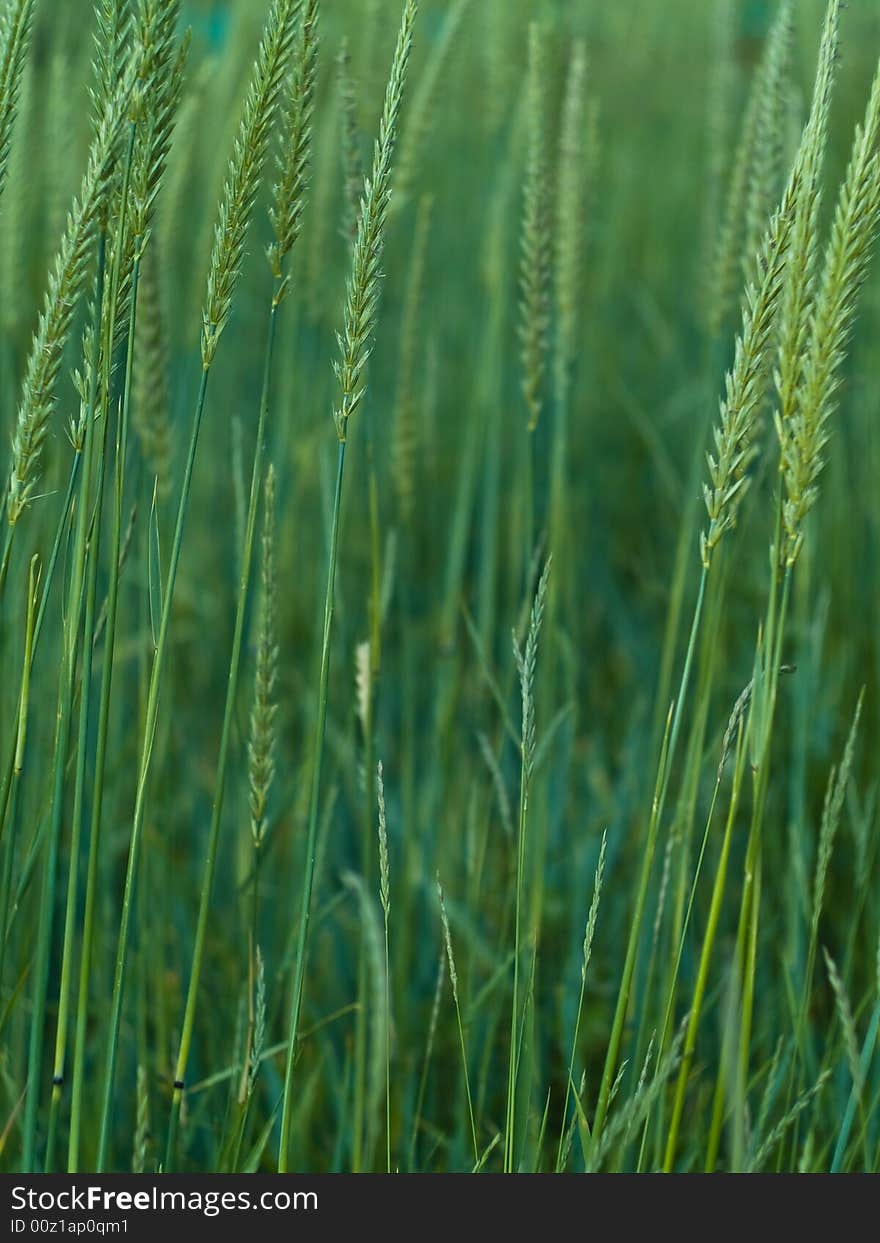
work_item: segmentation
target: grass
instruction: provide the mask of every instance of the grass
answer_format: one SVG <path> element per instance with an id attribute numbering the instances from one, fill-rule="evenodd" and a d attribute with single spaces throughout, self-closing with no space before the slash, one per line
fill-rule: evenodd
<path id="1" fill-rule="evenodd" d="M 880 227 L 880 18 L 834 1 L 592 6 L 486 0 L 223 0 L 96 0 L 95 6 L 7 0 L 0 3 L 0 386 L 8 416 L 0 540 L 0 1169 L 26 1171 L 880 1171 L 877 692 L 880 561 L 877 234 Z"/>

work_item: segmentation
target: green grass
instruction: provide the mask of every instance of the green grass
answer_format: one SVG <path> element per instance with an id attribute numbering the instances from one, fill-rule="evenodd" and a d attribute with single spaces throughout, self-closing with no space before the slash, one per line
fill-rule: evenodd
<path id="1" fill-rule="evenodd" d="M 12 1171 L 880 1171 L 880 959 L 878 709 L 880 574 L 880 285 L 873 253 L 880 219 L 880 18 L 866 6 L 678 0 L 666 5 L 489 0 L 96 0 L 0 2 L 0 386 L 7 425 L 0 541 L 0 1168 Z"/>

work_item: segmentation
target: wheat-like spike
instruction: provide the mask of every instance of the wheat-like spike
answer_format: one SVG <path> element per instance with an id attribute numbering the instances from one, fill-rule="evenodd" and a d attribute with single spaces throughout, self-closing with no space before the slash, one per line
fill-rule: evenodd
<path id="1" fill-rule="evenodd" d="M 843 1033 L 845 1050 L 850 1071 L 857 1094 L 861 1094 L 863 1086 L 863 1077 L 857 1035 L 850 1002 L 846 987 L 835 962 L 827 949 L 823 945 L 823 954 L 830 983 L 834 994 L 837 1011 Z"/>
<path id="2" fill-rule="evenodd" d="M 114 94 L 125 58 L 125 52 L 131 30 L 132 19 L 129 0 L 96 0 L 96 27 L 94 35 L 94 49 L 93 69 L 95 81 L 90 91 L 94 112 L 95 125 L 99 125 L 108 105 Z"/>
<path id="3" fill-rule="evenodd" d="M 133 381 L 133 422 L 149 472 L 158 480 L 158 492 L 161 497 L 167 496 L 171 480 L 171 457 L 170 398 L 168 383 L 168 356 L 160 282 L 161 262 L 156 250 L 157 238 L 142 260 L 139 287 Z"/>
<path id="4" fill-rule="evenodd" d="M 92 126 L 96 131 L 111 99 L 130 48 L 133 23 L 130 0 L 95 0 L 96 27 L 93 35 L 94 53 L 92 64 L 94 83 L 88 88 L 92 106 Z M 109 221 L 119 214 L 119 184 L 118 171 L 115 167 L 110 170 L 107 192 L 102 201 L 99 211 L 99 225 L 102 232 L 109 233 Z M 125 283 L 128 273 L 123 270 L 120 284 Z M 113 239 L 108 236 L 108 260 Z M 96 317 L 101 308 L 92 308 Z M 85 359 L 91 360 L 94 355 L 88 354 Z"/>
<path id="5" fill-rule="evenodd" d="M 707 453 L 710 483 L 704 486 L 704 499 L 709 520 L 708 528 L 701 533 L 701 556 L 704 567 L 708 569 L 713 551 L 725 532 L 735 524 L 738 508 L 748 484 L 747 470 L 756 452 L 754 440 L 758 413 L 763 396 L 765 378 L 801 176 L 797 163 L 781 205 L 773 217 L 759 255 L 759 284 L 747 286 L 741 333 L 736 340 L 734 363 L 725 380 L 725 395 L 720 404 L 720 420 L 714 432 L 715 453 Z"/>
<path id="6" fill-rule="evenodd" d="M 440 30 L 430 46 L 430 52 L 418 76 L 401 139 L 399 156 L 395 175 L 393 207 L 395 211 L 403 207 L 409 199 L 417 173 L 419 160 L 427 148 L 431 124 L 438 112 L 437 97 L 451 53 L 471 0 L 452 0 Z"/>
<path id="7" fill-rule="evenodd" d="M 401 320 L 401 338 L 397 374 L 397 388 L 391 435 L 391 467 L 393 484 L 402 522 L 408 523 L 413 513 L 416 487 L 416 465 L 418 441 L 415 382 L 418 359 L 418 348 L 421 340 L 420 309 L 423 295 L 425 260 L 431 225 L 432 200 L 426 196 L 419 205 L 409 263 Z"/>
<path id="8" fill-rule="evenodd" d="M 592 174 L 596 143 L 595 113 L 587 115 L 585 88 L 587 73 L 587 56 L 584 42 L 580 39 L 574 43 L 569 62 L 560 123 L 555 241 L 555 290 L 557 313 L 558 359 L 566 371 L 576 355 L 582 289 L 586 178 Z"/>
<path id="9" fill-rule="evenodd" d="M 582 951 L 582 964 L 581 971 L 582 983 L 585 984 L 588 969 L 592 954 L 592 950 L 604 875 L 607 839 L 607 831 L 603 831 L 598 860 L 594 878 L 593 894 L 587 920 Z"/>
<path id="10" fill-rule="evenodd" d="M 779 197 L 782 179 L 784 120 L 786 109 L 786 93 L 794 26 L 791 0 L 783 0 L 768 36 L 763 59 L 758 75 L 758 107 L 750 174 L 745 207 L 745 245 L 743 253 L 744 277 L 751 280 L 755 260 L 767 222 Z"/>
<path id="11" fill-rule="evenodd" d="M 786 540 L 785 561 L 790 567 L 796 561 L 803 539 L 805 521 L 818 496 L 818 479 L 824 465 L 824 450 L 829 438 L 829 421 L 835 410 L 841 370 L 853 324 L 858 296 L 867 274 L 880 220 L 880 69 L 878 65 L 863 122 L 856 129 L 851 158 L 840 191 L 810 323 L 809 339 L 795 412 L 784 431 L 781 463 L 785 489 L 783 516 Z"/>
<path id="12" fill-rule="evenodd" d="M 143 51 L 144 65 L 134 102 L 141 130 L 132 171 L 130 215 L 130 231 L 136 247 L 141 251 L 145 245 L 156 200 L 166 167 L 182 90 L 185 66 L 189 47 L 189 32 L 177 47 L 175 33 L 180 7 L 179 0 L 143 0 L 138 16 L 138 38 Z"/>
<path id="13" fill-rule="evenodd" d="M 390 875 L 386 808 L 384 786 L 383 764 L 380 760 L 377 766 L 378 837 L 380 870 L 380 899 L 386 922 L 390 915 Z"/>
<path id="14" fill-rule="evenodd" d="M 96 0 L 96 27 L 94 35 L 94 55 L 92 65 L 95 84 L 88 89 L 92 105 L 93 131 L 97 130 L 115 89 L 132 44 L 133 19 L 130 0 Z M 111 292 L 109 282 L 105 286 L 105 307 L 89 306 L 89 322 L 84 332 L 83 375 L 75 374 L 74 379 L 81 396 L 79 422 L 76 430 L 78 441 L 82 439 L 87 413 L 88 400 L 82 395 L 90 391 L 91 369 L 97 363 L 98 376 L 103 374 L 102 356 L 104 345 L 98 322 L 104 313 Z M 109 167 L 107 188 L 99 207 L 99 228 L 106 240 L 107 270 L 112 271 L 114 248 L 120 244 L 111 227 L 111 221 L 120 217 L 121 174 L 118 159 Z M 123 263 L 120 268 L 118 289 L 121 320 L 127 322 L 124 306 L 130 289 L 131 263 Z M 121 330 L 117 321 L 117 340 Z M 98 352 L 92 347 L 98 341 Z M 138 85 L 136 80 L 132 94 Z"/>
<path id="15" fill-rule="evenodd" d="M 248 748 L 251 828 L 255 846 L 259 849 L 265 836 L 267 802 L 274 774 L 275 722 L 278 706 L 275 700 L 275 687 L 277 679 L 278 651 L 276 636 L 276 581 L 274 548 L 275 532 L 275 496 L 276 488 L 274 467 L 270 465 L 267 471 L 264 488 L 264 517 L 262 543 L 261 591 L 253 703 L 250 726 L 250 739 Z"/>
<path id="16" fill-rule="evenodd" d="M 539 26 L 533 22 L 529 28 L 528 113 L 529 128 L 527 157 L 523 190 L 523 208 L 520 249 L 520 313 L 519 332 L 522 372 L 522 386 L 528 414 L 528 428 L 533 431 L 539 422 L 543 404 L 542 393 L 548 345 L 551 248 L 547 186 L 545 115 L 545 93 L 546 71 L 544 42 Z"/>
<path id="17" fill-rule="evenodd" d="M 524 649 L 520 651 L 514 634 L 513 648 L 520 681 L 522 708 L 522 723 L 521 746 L 526 775 L 530 778 L 534 762 L 536 734 L 535 718 L 534 685 L 539 637 L 544 615 L 552 557 L 548 557 L 535 592 Z"/>
<path id="18" fill-rule="evenodd" d="M 714 433 L 715 454 L 708 454 L 710 485 L 704 486 L 704 497 L 709 518 L 709 528 L 701 534 L 701 552 L 704 568 L 709 566 L 713 550 L 725 532 L 735 524 L 737 512 L 748 483 L 747 469 L 755 453 L 755 430 L 763 394 L 771 340 L 779 304 L 786 289 L 788 298 L 785 331 L 796 335 L 803 318 L 803 304 L 809 293 L 809 234 L 814 225 L 814 195 L 822 163 L 837 50 L 837 0 L 832 0 L 826 19 L 810 113 L 779 208 L 773 216 L 758 255 L 756 283 L 747 284 L 742 331 L 736 342 L 734 366 L 727 374 L 719 424 Z M 789 282 L 788 263 L 792 245 L 797 245 L 792 261 L 798 269 Z"/>
<path id="19" fill-rule="evenodd" d="M 822 167 L 825 153 L 832 93 L 838 54 L 840 0 L 831 0 L 827 10 L 821 41 L 812 110 L 807 125 L 801 192 L 796 208 L 780 312 L 779 359 L 775 380 L 779 398 L 776 425 L 781 444 L 785 444 L 791 419 L 794 415 L 809 327 L 817 249 Z"/>
<path id="20" fill-rule="evenodd" d="M 2 28 L 0 28 L 0 195 L 4 188 L 13 127 L 17 111 L 21 84 L 32 32 L 35 0 L 13 0 L 12 5 L 4 11 Z"/>
<path id="21" fill-rule="evenodd" d="M 436 878 L 436 883 L 444 940 L 452 990 L 455 1003 L 458 1004 L 458 980 L 453 951 L 450 926 L 442 885 L 438 874 Z"/>
<path id="22" fill-rule="evenodd" d="M 371 174 L 365 181 L 360 206 L 346 302 L 344 330 L 337 338 L 341 357 L 334 367 L 341 391 L 341 402 L 333 414 L 339 440 L 345 442 L 348 420 L 358 407 L 363 396 L 363 371 L 370 353 L 372 335 L 375 328 L 382 276 L 381 267 L 385 227 L 391 193 L 391 168 L 403 91 L 405 83 L 417 7 L 414 0 L 406 0 L 394 55 L 375 147 Z"/>
<path id="23" fill-rule="evenodd" d="M 117 28 L 132 32 L 139 68 L 129 107 L 129 121 L 137 126 L 138 143 L 134 144 L 126 226 L 122 235 L 108 227 L 111 218 L 120 216 L 122 187 L 117 171 L 116 184 L 109 184 L 101 223 L 108 233 L 107 270 L 113 270 L 117 248 L 122 247 L 114 317 L 114 350 L 124 339 L 128 329 L 135 258 L 143 254 L 157 195 L 165 169 L 189 44 L 188 34 L 174 54 L 174 30 L 179 12 L 179 0 L 142 0 L 136 20 L 123 16 L 112 26 L 109 13 L 105 15 L 105 28 L 99 48 L 105 59 L 117 55 L 108 51 Z M 100 337 L 100 324 L 109 318 L 109 300 L 113 292 L 109 283 L 105 286 L 104 307 L 98 308 L 92 298 L 83 339 L 82 368 L 74 373 L 74 382 L 80 397 L 79 418 L 70 420 L 69 433 L 73 445 L 81 445 L 91 397 L 93 368 L 103 378 L 105 341 Z M 106 204 L 112 201 L 113 209 L 108 212 Z"/>
<path id="24" fill-rule="evenodd" d="M 202 350 L 203 368 L 210 368 L 221 335 L 229 319 L 234 291 L 240 274 L 246 236 L 260 184 L 269 144 L 273 121 L 281 92 L 294 36 L 298 0 L 273 0 L 245 101 L 243 117 L 235 141 L 215 230 L 203 313 Z"/>
<path id="25" fill-rule="evenodd" d="M 50 279 L 25 372 L 16 428 L 13 440 L 12 461 L 7 497 L 7 517 L 12 526 L 16 523 L 31 497 L 36 484 L 39 461 L 54 403 L 54 392 L 64 347 L 71 329 L 74 313 L 87 277 L 91 244 L 107 187 L 108 175 L 136 76 L 137 64 L 131 61 L 105 113 L 91 147 L 87 168 L 79 196 L 75 199 L 68 217 L 67 227 Z"/>
<path id="26" fill-rule="evenodd" d="M 279 179 L 274 188 L 274 200 L 269 212 L 275 238 L 267 252 L 271 269 L 277 281 L 281 282 L 284 259 L 298 239 L 302 228 L 302 218 L 309 179 L 312 139 L 312 123 L 318 52 L 318 0 L 306 0 L 301 15 L 301 29 L 293 71 L 290 76 L 282 146 L 278 158 Z M 285 282 L 276 293 L 276 301 L 280 301 L 288 289 Z"/>
<path id="27" fill-rule="evenodd" d="M 266 1018 L 267 1014 L 265 968 L 264 960 L 259 944 L 255 946 L 254 1017 L 254 1029 L 248 1057 L 248 1095 L 252 1094 L 256 1085 L 265 1045 L 266 1033 Z"/>
<path id="28" fill-rule="evenodd" d="M 343 172 L 343 204 L 342 235 L 351 246 L 357 240 L 358 212 L 363 182 L 363 172 L 356 86 L 352 76 L 351 59 L 347 38 L 343 38 L 336 62 L 336 71 L 341 123 L 341 145 Z"/>
<path id="29" fill-rule="evenodd" d="M 184 72 L 190 40 L 188 31 L 178 47 L 175 40 L 175 31 L 180 7 L 179 0 L 141 0 L 140 7 L 132 24 L 134 45 L 139 49 L 141 69 L 132 95 L 129 118 L 137 129 L 132 161 L 126 227 L 123 233 L 110 231 L 108 262 L 112 270 L 117 246 L 122 248 L 114 320 L 114 348 L 124 341 L 128 329 L 135 261 L 142 256 L 149 238 L 156 201 L 164 176 L 182 89 Z M 117 216 L 121 214 L 121 180 L 117 179 L 115 200 Z M 103 340 L 99 374 L 103 374 Z"/>
<path id="30" fill-rule="evenodd" d="M 28 231 L 34 208 L 34 180 L 31 174 L 34 145 L 40 139 L 34 132 L 34 65 L 30 62 L 24 65 L 18 96 L 19 121 L 14 133 L 8 155 L 0 172 L 0 194 L 9 185 L 3 211 L 3 228 L 0 237 L 0 259 L 2 263 L 3 302 L 0 317 L 4 332 L 14 341 L 23 328 L 32 328 L 32 323 L 23 324 L 23 316 L 32 313 L 21 293 L 28 285 Z"/>

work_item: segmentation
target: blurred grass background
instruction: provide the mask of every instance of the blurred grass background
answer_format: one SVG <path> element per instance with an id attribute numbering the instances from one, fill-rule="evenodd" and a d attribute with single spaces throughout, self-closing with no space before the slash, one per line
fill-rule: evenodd
<path id="1" fill-rule="evenodd" d="M 739 312 L 716 341 L 707 329 L 707 281 L 719 219 L 713 167 L 727 177 L 743 103 L 775 6 L 755 0 L 736 2 L 732 90 L 721 158 L 708 127 L 718 6 L 699 0 L 605 4 L 558 0 L 470 0 L 444 60 L 421 134 L 409 145 L 408 123 L 453 4 L 422 0 L 400 139 L 410 180 L 391 208 L 380 319 L 364 406 L 353 421 L 331 676 L 328 754 L 292 1168 L 351 1169 L 355 1007 L 366 1002 L 359 974 L 360 910 L 341 878 L 353 870 L 376 892 L 375 837 L 364 835 L 365 777 L 355 684 L 356 646 L 368 636 L 371 564 L 368 437 L 378 484 L 385 613 L 373 750 L 384 763 L 394 905 L 391 923 L 394 1151 L 401 1169 L 462 1169 L 472 1165 L 454 1012 L 445 990 L 420 1115 L 417 1098 L 442 946 L 433 876 L 442 874 L 455 945 L 481 1145 L 502 1126 L 512 849 L 478 737 L 500 739 L 499 711 L 484 674 L 488 663 L 516 720 L 509 635 L 523 608 L 523 406 L 516 330 L 528 20 L 540 20 L 546 37 L 551 178 L 566 65 L 574 39 L 585 40 L 597 152 L 589 171 L 584 274 L 570 410 L 564 547 L 554 550 L 555 608 L 539 654 L 539 738 L 547 739 L 532 813 L 546 844 L 543 919 L 535 989 L 531 1135 L 538 1130 L 548 1085 L 555 1136 L 577 996 L 583 929 L 602 832 L 608 832 L 606 878 L 577 1063 L 596 1092 L 656 764 L 658 681 L 679 536 L 700 496 L 692 465 L 714 420 Z M 785 658 L 798 672 L 781 683 L 766 839 L 754 1067 L 766 1069 L 788 1028 L 804 955 L 807 899 L 828 770 L 838 761 L 861 686 L 867 687 L 859 748 L 823 914 L 822 939 L 842 967 L 862 1032 L 873 994 L 880 905 L 876 885 L 880 455 L 880 285 L 875 271 L 866 289 L 818 508 L 798 578 Z M 256 423 L 269 274 L 261 253 L 271 237 L 261 201 L 206 417 L 175 606 L 171 663 L 163 694 L 137 913 L 134 981 L 126 999 L 113 1143 L 115 1169 L 128 1167 L 135 1129 L 137 1065 L 146 1067 L 153 1132 L 162 1132 L 193 933 L 232 631 L 244 502 Z M 274 424 L 267 451 L 278 472 L 279 743 L 263 913 L 271 1044 L 281 1041 L 298 900 L 334 454 L 332 369 L 348 271 L 337 53 L 348 38 L 362 160 L 367 168 L 399 18 L 399 0 L 336 0 L 323 6 L 311 189 L 279 335 Z M 193 37 L 178 128 L 155 227 L 166 335 L 173 498 L 199 376 L 197 347 L 213 220 L 266 5 L 187 0 L 181 14 Z M 87 155 L 92 8 L 88 0 L 40 4 L 0 219 L 3 402 L 10 424 L 45 278 Z M 247 987 L 244 900 L 249 872 L 246 763 L 252 644 L 243 683 L 182 1137 L 186 1168 L 216 1168 L 234 1080 L 215 1077 L 240 1056 Z M 749 676 L 766 593 L 776 445 L 768 429 L 761 465 L 727 557 L 728 590 L 701 657 L 714 662 L 704 769 L 695 792 L 702 827 L 723 728 Z M 149 642 L 138 551 L 125 575 L 115 680 L 92 1058 L 98 1068 L 125 860 Z M 880 50 L 880 10 L 865 3 L 845 13 L 827 185 L 838 184 Z M 69 374 L 81 342 L 74 333 L 30 536 L 34 549 L 50 544 L 70 461 L 63 427 L 77 405 Z M 402 340 L 415 327 L 412 510 L 402 508 L 392 451 Z M 808 105 L 823 4 L 797 3 L 792 136 Z M 57 615 L 34 670 L 32 746 L 48 752 L 54 724 Z M 726 909 L 697 1065 L 715 1067 L 736 907 Z M 18 1101 L 27 1012 L 17 1007 L 2 1031 L 0 1126 Z M 835 1057 L 815 1125 L 819 1155 L 850 1095 L 845 1057 Z M 407 321 L 406 285 L 419 210 L 430 212 L 422 296 L 414 325 Z M 537 430 L 538 528 L 550 522 L 553 408 Z M 824 975 L 809 1010 L 816 1043 L 841 1041 Z M 18 648 L 5 648 L 0 693 L 4 746 L 15 719 Z M 38 772 L 23 788 L 24 842 L 36 841 L 47 792 Z M 18 972 L 25 968 L 35 896 L 25 890 L 11 935 Z M 268 1057 L 260 1084 L 260 1123 L 271 1117 L 281 1090 L 282 1057 Z M 629 1056 L 660 1019 L 651 993 L 634 1007 Z M 515 808 L 520 757 L 513 745 L 500 746 L 499 775 Z M 148 523 L 151 478 L 138 466 L 134 548 Z M 686 993 L 709 897 L 702 889 L 682 969 Z M 360 1148 L 360 1168 L 381 1167 L 381 1116 Z M 695 537 L 686 548 L 684 600 L 697 590 L 699 559 Z M 694 1115 L 705 1110 L 712 1071 L 694 1086 Z M 20 547 L 10 575 L 24 576 L 30 548 Z M 733 876 L 741 874 L 744 834 L 734 842 Z M 651 885 L 651 924 L 662 880 L 659 862 Z M 865 1100 L 876 1101 L 880 1067 L 873 1066 Z M 158 520 L 166 542 L 172 509 L 166 498 Z M 636 980 L 648 970 L 650 926 Z M 14 1164 L 14 1123 L 2 1160 Z M 20 976 L 9 966 L 4 1002 Z M 671 649 L 680 666 L 686 628 Z"/>

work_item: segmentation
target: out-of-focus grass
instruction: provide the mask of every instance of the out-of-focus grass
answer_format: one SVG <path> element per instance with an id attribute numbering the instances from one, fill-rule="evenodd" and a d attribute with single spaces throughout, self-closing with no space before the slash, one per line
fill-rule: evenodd
<path id="1" fill-rule="evenodd" d="M 877 789 L 880 432 L 876 399 L 880 300 L 875 270 L 862 290 L 813 512 L 790 581 L 775 668 L 766 624 L 779 616 L 769 557 L 780 483 L 772 378 L 763 386 L 750 486 L 709 578 L 687 680 L 682 677 L 699 585 L 704 461 L 739 326 L 747 254 L 736 252 L 736 293 L 713 318 L 713 265 L 746 102 L 777 6 L 733 0 L 585 5 L 555 0 L 421 0 L 395 147 L 364 396 L 348 427 L 326 695 L 319 676 L 336 473 L 339 345 L 353 256 L 345 178 L 369 176 L 403 2 L 343 0 L 320 7 L 310 173 L 273 350 L 265 444 L 253 495 L 275 470 L 274 587 L 260 586 L 262 507 L 248 515 L 273 278 L 263 254 L 286 122 L 278 111 L 198 439 L 160 680 L 149 690 L 201 366 L 202 311 L 218 209 L 269 3 L 187 1 L 175 29 L 192 37 L 170 153 L 144 252 L 129 386 L 126 306 L 109 391 L 98 395 L 93 475 L 79 469 L 65 516 L 88 306 L 98 267 L 98 233 L 64 355 L 34 498 L 17 523 L 0 604 L 0 1128 L 4 1169 L 68 1165 L 75 1023 L 82 1025 L 79 1168 L 159 1169 L 171 1152 L 178 1169 L 278 1168 L 328 1170 L 609 1169 L 744 1169 L 878 1169 Z M 43 293 L 93 136 L 94 14 L 86 0 L 37 1 L 0 208 L 0 393 L 11 438 Z M 819 262 L 880 51 L 880 17 L 865 5 L 844 13 L 819 216 Z M 809 109 L 824 3 L 800 3 L 773 144 L 776 206 Z M 117 953 L 133 822 L 143 812 L 114 1073 L 105 1096 Z M 254 902 L 254 680 L 262 668 L 262 742 L 273 736 Z M 105 755 L 88 997 L 78 995 L 98 757 Z M 178 1057 L 220 773 L 223 799 L 183 1074 Z M 527 285 L 536 247 L 523 244 L 524 198 L 536 193 L 546 231 L 548 287 Z M 529 434 L 522 341 L 541 316 L 541 415 Z M 67 918 L 72 1016 L 62 1076 L 53 1068 Z M 509 635 L 528 659 L 529 610 L 551 553 L 546 605 L 532 669 L 518 670 Z M 29 580 L 45 589 L 21 732 Z M 310 820 L 317 840 L 305 957 L 299 954 Z M 346 39 L 352 88 L 347 156 L 337 61 Z M 619 999 L 641 876 L 646 882 L 627 998 Z M 109 194 L 108 239 L 118 236 L 124 140 Z M 530 19 L 539 24 L 540 90 L 527 90 Z M 382 761 L 388 874 L 381 869 L 376 770 Z M 322 778 L 311 803 L 321 705 L 327 706 Z M 541 123 L 540 180 L 528 184 L 537 97 Z M 241 665 L 229 687 L 238 600 L 243 600 Z M 579 47 L 585 57 L 581 100 L 565 97 Z M 290 1017 L 302 961 L 302 1003 L 288 1072 Z M 132 426 L 117 450 L 116 412 L 128 392 Z M 117 613 L 107 606 L 117 537 L 121 556 Z M 103 740 L 100 697 L 109 650 L 113 668 Z M 73 725 L 59 752 L 55 736 L 60 702 Z M 751 825 L 750 882 L 760 895 L 741 905 Z M 663 791 L 651 865 L 652 798 Z M 34 1064 L 34 1021 L 43 1015 L 43 1051 Z M 519 735 L 534 714 L 532 763 Z M 228 763 L 217 765 L 227 701 Z M 271 635 L 258 602 L 275 599 Z M 251 517 L 253 565 L 242 589 Z"/>

